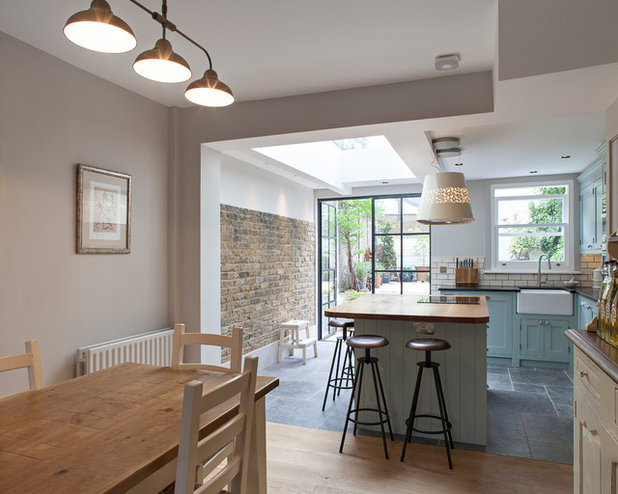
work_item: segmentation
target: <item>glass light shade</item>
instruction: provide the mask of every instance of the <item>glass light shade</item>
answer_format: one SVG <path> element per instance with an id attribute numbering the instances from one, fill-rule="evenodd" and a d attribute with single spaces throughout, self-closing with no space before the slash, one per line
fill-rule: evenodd
<path id="1" fill-rule="evenodd" d="M 170 83 L 182 82 L 188 80 L 191 76 L 191 71 L 188 64 L 185 59 L 173 51 L 171 43 L 165 39 L 159 39 L 156 43 L 154 48 L 141 53 L 136 59 L 133 65 L 133 69 L 140 75 L 148 79 L 159 82 Z"/>
<path id="2" fill-rule="evenodd" d="M 212 107 L 221 107 L 231 105 L 234 101 L 234 97 L 230 88 L 219 80 L 217 73 L 213 69 L 208 69 L 202 78 L 191 83 L 187 88 L 184 96 L 191 102 L 198 105 Z"/>
<path id="3" fill-rule="evenodd" d="M 470 201 L 469 192 L 466 186 L 464 174 L 456 172 L 446 172 L 426 176 L 424 182 L 420 205 L 417 215 L 417 222 L 432 225 L 469 223 L 474 221 Z"/>
<path id="4" fill-rule="evenodd" d="M 137 41 L 132 30 L 127 23 L 112 13 L 110 5 L 104 0 L 93 0 L 89 9 L 75 14 L 68 19 L 63 31 L 66 37 L 72 42 L 86 49 L 106 53 L 122 53 L 132 50 L 137 45 Z"/>

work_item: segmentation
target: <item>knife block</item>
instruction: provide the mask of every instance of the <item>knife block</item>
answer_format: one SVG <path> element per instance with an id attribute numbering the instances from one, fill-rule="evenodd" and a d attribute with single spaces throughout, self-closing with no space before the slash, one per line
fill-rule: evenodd
<path id="1" fill-rule="evenodd" d="M 455 273 L 455 286 L 478 286 L 478 270 L 475 268 L 456 268 Z"/>

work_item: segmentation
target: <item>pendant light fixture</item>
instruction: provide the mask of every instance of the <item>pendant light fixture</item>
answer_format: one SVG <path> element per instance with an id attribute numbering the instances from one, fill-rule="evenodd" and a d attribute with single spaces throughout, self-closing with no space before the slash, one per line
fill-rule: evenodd
<path id="1" fill-rule="evenodd" d="M 136 47 L 137 41 L 133 32 L 126 22 L 114 15 L 109 4 L 104 0 L 93 0 L 89 9 L 72 15 L 67 21 L 63 30 L 66 37 L 75 44 L 90 50 L 106 53 L 121 53 L 129 51 Z"/>
<path id="2" fill-rule="evenodd" d="M 433 225 L 458 224 L 470 223 L 474 221 L 470 202 L 470 198 L 463 173 L 455 172 L 443 172 L 425 176 L 421 199 L 417 216 L 417 221 L 424 224 Z"/>
<path id="3" fill-rule="evenodd" d="M 159 82 L 170 83 L 184 82 L 191 77 L 191 71 L 189 66 L 185 59 L 173 51 L 171 43 L 166 38 L 161 38 L 156 42 L 155 47 L 140 54 L 136 59 L 133 65 L 133 69 L 140 75 L 148 79 Z"/>
<path id="4" fill-rule="evenodd" d="M 202 78 L 191 83 L 187 88 L 184 96 L 190 101 L 199 105 L 213 107 L 221 107 L 231 105 L 234 101 L 234 97 L 232 92 L 226 84 L 220 81 L 216 72 L 212 69 L 208 69 Z"/>
<path id="5" fill-rule="evenodd" d="M 234 102 L 234 97 L 230 88 L 219 80 L 217 73 L 213 70 L 211 57 L 207 50 L 177 28 L 167 17 L 167 0 L 162 0 L 162 14 L 150 10 L 136 0 L 128 0 L 147 13 L 162 26 L 163 36 L 156 43 L 154 48 L 141 53 L 134 61 L 133 68 L 141 76 L 158 82 L 171 83 L 183 82 L 191 78 L 191 70 L 185 59 L 174 51 L 171 44 L 166 37 L 166 30 L 174 32 L 202 50 L 207 55 L 209 66 L 203 77 L 191 83 L 185 93 L 186 98 L 195 104 L 212 107 L 226 106 Z M 63 32 L 69 40 L 80 46 L 96 51 L 108 53 L 121 53 L 133 49 L 137 43 L 132 30 L 126 23 L 112 13 L 111 8 L 105 0 L 93 0 L 90 9 L 75 14 L 68 19 Z"/>

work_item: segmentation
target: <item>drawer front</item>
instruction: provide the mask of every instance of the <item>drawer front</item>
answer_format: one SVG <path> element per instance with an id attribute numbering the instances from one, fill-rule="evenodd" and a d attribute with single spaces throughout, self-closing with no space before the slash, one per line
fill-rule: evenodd
<path id="1" fill-rule="evenodd" d="M 603 373 L 587 356 L 577 349 L 574 358 L 574 384 L 578 387 L 595 412 L 600 416 L 602 409 L 602 400 L 603 390 L 605 382 Z"/>

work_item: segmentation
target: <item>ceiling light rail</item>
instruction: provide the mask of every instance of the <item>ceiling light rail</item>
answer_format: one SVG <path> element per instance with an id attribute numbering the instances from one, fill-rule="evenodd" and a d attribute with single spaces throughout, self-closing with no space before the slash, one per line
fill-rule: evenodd
<path id="1" fill-rule="evenodd" d="M 234 97 L 230 88 L 219 80 L 217 73 L 213 69 L 211 56 L 205 48 L 183 32 L 167 18 L 167 0 L 162 1 L 162 14 L 151 10 L 136 0 L 128 0 L 147 13 L 162 26 L 162 38 L 157 41 L 154 48 L 141 53 L 136 59 L 133 65 L 134 70 L 141 76 L 158 82 L 171 83 L 183 82 L 191 78 L 191 70 L 185 59 L 173 51 L 171 43 L 166 39 L 166 30 L 176 33 L 203 51 L 207 58 L 209 66 L 201 78 L 188 85 L 184 96 L 190 101 L 201 106 L 218 107 L 227 106 L 234 102 Z M 75 14 L 68 19 L 64 29 L 65 36 L 75 44 L 91 50 L 106 53 L 121 53 L 130 51 L 138 44 L 133 32 L 128 24 L 112 13 L 110 5 L 104 0 L 93 0 L 89 9 Z"/>

